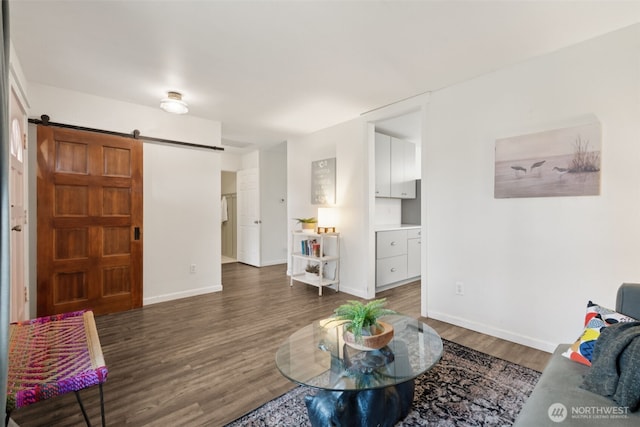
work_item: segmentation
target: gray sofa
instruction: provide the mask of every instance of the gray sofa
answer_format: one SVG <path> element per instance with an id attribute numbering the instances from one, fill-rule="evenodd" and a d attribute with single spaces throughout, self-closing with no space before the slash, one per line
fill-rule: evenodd
<path id="1" fill-rule="evenodd" d="M 557 347 L 534 389 L 516 420 L 514 426 L 519 427 L 570 426 L 640 426 L 640 411 L 625 413 L 624 408 L 620 408 L 610 399 L 580 388 L 583 375 L 591 368 L 563 357 L 562 353 L 569 348 L 571 344 L 562 344 Z M 640 320 L 640 284 L 634 284 L 624 283 L 618 290 L 615 311 Z M 566 410 L 564 420 L 560 417 L 562 409 Z M 550 413 L 555 411 L 556 419 L 552 420 Z"/>

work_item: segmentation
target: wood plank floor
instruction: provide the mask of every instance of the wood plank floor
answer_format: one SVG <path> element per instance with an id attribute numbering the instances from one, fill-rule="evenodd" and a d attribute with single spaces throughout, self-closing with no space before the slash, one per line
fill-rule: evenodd
<path id="1" fill-rule="evenodd" d="M 109 375 L 104 387 L 107 425 L 115 426 L 221 426 L 295 387 L 280 374 L 275 366 L 274 358 L 277 347 L 290 334 L 313 320 L 329 316 L 334 308 L 353 296 L 326 290 L 321 298 L 317 294 L 317 288 L 297 282 L 290 288 L 285 265 L 256 268 L 237 263 L 222 265 L 224 291 L 147 306 L 127 312 L 96 317 L 96 321 Z M 442 337 L 493 355 L 539 370 L 544 369 L 550 354 L 430 319 L 421 319 L 436 329 Z M 85 424 L 73 393 L 46 401 L 15 411 L 11 417 L 21 426 L 77 426 Z M 389 307 L 408 315 L 420 317 L 420 284 L 415 283 L 381 293 L 389 300 Z M 96 388 L 81 392 L 92 423 L 99 426 L 100 420 L 98 392 Z"/>

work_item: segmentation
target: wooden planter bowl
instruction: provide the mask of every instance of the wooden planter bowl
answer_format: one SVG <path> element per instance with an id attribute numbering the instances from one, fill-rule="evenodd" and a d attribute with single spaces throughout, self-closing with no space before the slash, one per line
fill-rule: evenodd
<path id="1" fill-rule="evenodd" d="M 393 338 L 394 332 L 392 325 L 378 320 L 378 324 L 382 327 L 382 331 L 378 334 L 369 336 L 362 336 L 362 340 L 360 342 L 356 342 L 355 336 L 350 332 L 345 330 L 343 336 L 345 343 L 355 349 L 366 351 L 376 350 L 382 348 L 388 344 L 391 340 Z"/>

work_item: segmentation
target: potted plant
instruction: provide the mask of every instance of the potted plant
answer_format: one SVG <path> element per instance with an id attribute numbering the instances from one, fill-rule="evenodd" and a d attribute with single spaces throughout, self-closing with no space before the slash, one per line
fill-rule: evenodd
<path id="1" fill-rule="evenodd" d="M 301 223 L 302 230 L 303 232 L 312 234 L 315 230 L 315 227 L 317 223 L 317 219 L 314 217 L 310 217 L 308 218 L 294 218 L 300 225 Z"/>
<path id="2" fill-rule="evenodd" d="M 319 270 L 320 268 L 319 264 L 315 263 L 308 263 L 306 267 L 305 268 L 305 275 L 306 277 L 311 279 L 315 279 L 319 278 Z"/>
<path id="3" fill-rule="evenodd" d="M 357 349 L 364 350 L 370 350 L 379 349 L 387 345 L 393 336 L 393 327 L 388 323 L 378 320 L 380 317 L 391 314 L 397 314 L 394 310 L 383 308 L 386 303 L 386 298 L 373 300 L 365 304 L 359 301 L 351 300 L 335 309 L 333 319 L 344 321 L 343 327 L 344 331 L 344 339 L 347 344 Z"/>

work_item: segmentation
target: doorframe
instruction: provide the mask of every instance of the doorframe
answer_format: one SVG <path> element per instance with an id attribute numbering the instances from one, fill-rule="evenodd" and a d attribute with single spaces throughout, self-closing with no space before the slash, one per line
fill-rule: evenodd
<path id="1" fill-rule="evenodd" d="M 21 162 L 22 172 L 21 178 L 22 204 L 22 209 L 25 211 L 20 216 L 24 222 L 18 225 L 22 227 L 21 231 L 17 232 L 12 229 L 10 236 L 10 248 L 11 270 L 10 274 L 11 292 L 16 291 L 13 289 L 14 283 L 14 278 L 16 274 L 21 278 L 22 283 L 19 289 L 17 298 L 24 299 L 22 316 L 11 321 L 26 320 L 30 318 L 29 297 L 30 294 L 28 286 L 29 281 L 28 268 L 29 240 L 27 223 L 28 201 L 28 174 L 27 131 L 28 120 L 27 111 L 22 100 L 20 99 L 20 95 L 13 85 L 10 85 L 9 119 L 10 118 L 9 126 L 12 131 L 14 118 L 19 118 L 21 134 L 19 137 L 22 148 L 22 158 Z M 22 241 L 18 247 L 22 249 L 22 254 L 18 258 L 20 266 L 16 267 L 14 262 L 16 256 L 13 245 L 14 239 L 21 239 Z M 13 186 L 11 175 L 9 177 L 10 191 Z M 13 111 L 14 101 L 15 97 L 16 109 L 19 111 Z M 14 302 L 14 295 L 11 295 L 10 304 Z M 10 163 L 13 163 L 13 155 L 10 153 Z M 19 273 L 14 271 L 14 267 L 21 269 Z M 14 307 L 10 306 L 10 312 L 13 313 Z M 12 200 L 11 194 L 8 200 Z"/>
<path id="2" fill-rule="evenodd" d="M 29 136 L 29 132 L 28 113 L 30 106 L 24 85 L 22 83 L 24 79 L 20 70 L 11 59 L 9 66 L 9 97 L 14 94 L 22 112 L 22 128 L 24 132 L 24 137 L 26 141 L 26 146 L 23 151 L 23 182 L 25 218 L 26 223 L 22 230 L 23 246 L 23 275 L 27 300 L 25 303 L 25 314 L 26 318 L 31 318 L 31 313 L 35 313 L 34 300 L 31 296 L 34 295 L 30 280 L 32 269 L 32 263 L 35 268 L 35 261 L 32 261 L 32 231 L 31 226 L 33 222 L 30 217 L 31 215 L 31 206 L 35 206 L 35 199 L 32 200 L 30 184 L 31 163 L 32 154 L 31 143 Z M 13 47 L 11 44 L 11 57 L 14 57 Z"/>
<path id="3" fill-rule="evenodd" d="M 376 122 L 400 116 L 409 113 L 419 111 L 421 118 L 421 156 L 420 160 L 421 168 L 421 233 L 422 237 L 421 252 L 421 316 L 427 317 L 427 299 L 428 291 L 427 274 L 428 226 L 427 212 L 426 173 L 425 169 L 426 159 L 426 149 L 428 132 L 429 108 L 431 94 L 429 92 L 374 110 L 362 114 L 365 138 L 367 139 L 368 156 L 367 161 L 369 190 L 367 194 L 369 207 L 368 212 L 368 262 L 368 296 L 372 299 L 375 295 L 375 271 L 376 267 L 375 248 L 376 227 L 375 222 L 375 126 Z"/>

